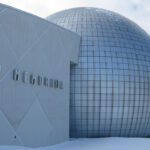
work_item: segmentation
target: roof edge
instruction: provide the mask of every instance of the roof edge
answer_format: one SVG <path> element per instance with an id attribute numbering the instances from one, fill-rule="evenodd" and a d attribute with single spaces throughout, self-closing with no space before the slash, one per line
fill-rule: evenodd
<path id="1" fill-rule="evenodd" d="M 27 12 L 23 10 L 10 6 L 2 3 L 0 3 L 0 6 L 7 7 L 5 8 L 12 9 L 21 13 L 26 13 L 24 14 L 29 15 L 35 17 L 44 21 L 48 23 L 50 23 L 62 29 L 72 33 L 77 36 L 80 37 L 82 37 L 80 35 L 72 31 L 61 26 L 50 21 L 46 19 L 33 14 L 29 12 Z"/>

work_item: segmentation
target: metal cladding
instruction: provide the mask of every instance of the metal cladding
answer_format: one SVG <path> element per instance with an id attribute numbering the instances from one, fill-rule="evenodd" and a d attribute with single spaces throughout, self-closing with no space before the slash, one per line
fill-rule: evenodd
<path id="1" fill-rule="evenodd" d="M 71 137 L 106 137 L 110 136 L 133 137 L 146 137 L 150 136 L 150 38 L 148 34 L 137 25 L 128 19 L 116 13 L 102 9 L 92 8 L 74 8 L 68 10 L 62 11 L 52 15 L 47 18 L 49 20 L 75 32 L 81 35 L 81 39 L 79 59 L 78 65 L 74 65 L 71 70 L 70 109 L 71 114 L 70 117 L 70 131 Z"/>
<path id="2" fill-rule="evenodd" d="M 70 70 L 70 63 L 74 64 L 78 62 L 78 57 L 80 42 L 80 36 L 57 25 L 46 20 L 6 5 L 0 4 L 0 145 L 16 145 L 34 147 L 40 147 L 55 144 L 69 140 L 69 114 Z"/>

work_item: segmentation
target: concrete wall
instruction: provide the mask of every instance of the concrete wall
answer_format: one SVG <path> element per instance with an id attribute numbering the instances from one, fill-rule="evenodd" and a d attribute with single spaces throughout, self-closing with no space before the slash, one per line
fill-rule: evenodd
<path id="1" fill-rule="evenodd" d="M 69 136 L 69 90 L 70 68 L 70 63 L 77 63 L 79 47 L 80 37 L 73 33 L 45 20 L 35 16 L 10 7 L 1 4 L 0 7 L 0 144 L 9 144 L 29 146 L 33 147 L 42 146 L 58 143 L 67 140 Z M 37 76 L 45 77 L 63 82 L 63 88 L 50 87 L 49 84 L 45 86 L 43 81 L 41 86 L 37 84 Z M 14 75 L 14 70 L 19 71 L 18 81 L 13 80 Z M 30 75 L 36 78 L 35 84 L 30 84 Z M 26 72 L 26 79 L 24 84 L 23 80 L 23 73 Z"/>

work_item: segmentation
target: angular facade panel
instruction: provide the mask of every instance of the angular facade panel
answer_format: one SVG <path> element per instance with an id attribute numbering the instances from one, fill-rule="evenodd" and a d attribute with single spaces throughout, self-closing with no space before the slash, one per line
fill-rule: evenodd
<path id="1" fill-rule="evenodd" d="M 0 128 L 3 128 L 0 131 L 0 144 L 9 144 L 29 146 L 33 147 L 44 146 L 54 144 L 68 140 L 69 136 L 69 88 L 70 64 L 77 63 L 80 39 L 80 36 L 72 32 L 50 22 L 44 19 L 38 17 L 13 8 L 11 7 L 0 4 L 0 46 L 1 44 L 0 53 Z"/>
<path id="2" fill-rule="evenodd" d="M 150 36 L 137 25 L 121 15 L 106 10 L 93 8 L 74 8 L 59 12 L 48 17 L 47 19 L 56 23 L 81 35 L 81 40 L 79 57 L 79 61 L 78 65 L 74 65 L 71 70 L 70 101 L 70 113 L 71 111 L 70 120 L 70 127 L 71 137 L 106 137 L 110 136 L 133 137 L 145 137 L 150 136 L 150 81 Z"/>

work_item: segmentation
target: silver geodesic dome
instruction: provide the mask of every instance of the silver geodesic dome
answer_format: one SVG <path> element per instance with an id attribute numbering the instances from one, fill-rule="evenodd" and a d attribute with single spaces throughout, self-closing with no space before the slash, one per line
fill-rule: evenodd
<path id="1" fill-rule="evenodd" d="M 81 35 L 81 41 L 79 59 L 79 64 L 71 67 L 70 102 L 70 131 L 71 137 L 99 137 L 116 136 L 139 137 L 145 137 L 150 136 L 150 36 L 137 25 L 119 14 L 106 10 L 94 8 L 72 8 L 74 9 L 65 10 L 52 15 L 47 18 L 48 20 L 60 25 Z"/>

